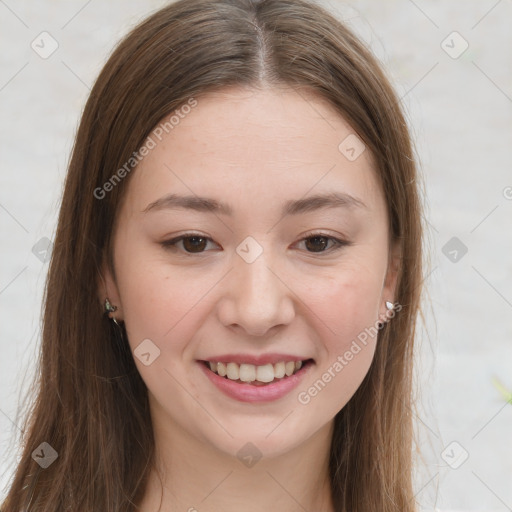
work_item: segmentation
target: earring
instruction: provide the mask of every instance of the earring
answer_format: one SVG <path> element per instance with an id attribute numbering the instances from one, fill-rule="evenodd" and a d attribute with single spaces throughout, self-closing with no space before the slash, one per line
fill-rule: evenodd
<path id="1" fill-rule="evenodd" d="M 104 308 L 105 312 L 108 314 L 115 312 L 118 309 L 117 306 L 111 304 L 108 298 L 105 299 Z M 116 318 L 112 316 L 113 317 L 109 317 L 119 328 L 121 327 Z"/>
<path id="2" fill-rule="evenodd" d="M 111 304 L 108 298 L 105 299 L 104 308 L 106 313 L 114 312 L 118 309 L 117 306 Z"/>
<path id="3" fill-rule="evenodd" d="M 394 309 L 394 305 L 392 302 L 386 301 L 385 304 L 388 311 L 390 311 Z M 380 322 L 378 322 L 377 327 L 378 325 L 378 329 L 382 329 L 382 328 L 384 325 L 384 323 Z M 390 320 L 386 320 L 385 324 L 386 323 Z"/>

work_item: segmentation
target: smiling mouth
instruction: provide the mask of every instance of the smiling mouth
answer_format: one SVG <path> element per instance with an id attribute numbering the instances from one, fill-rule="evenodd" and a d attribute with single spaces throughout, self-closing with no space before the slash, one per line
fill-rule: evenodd
<path id="1" fill-rule="evenodd" d="M 249 384 L 255 386 L 264 386 L 281 381 L 293 375 L 314 363 L 312 358 L 301 361 L 284 361 L 273 364 L 268 364 L 260 366 L 249 364 L 238 364 L 233 362 L 225 363 L 221 362 L 201 361 L 211 372 L 225 379 L 242 384 Z"/>

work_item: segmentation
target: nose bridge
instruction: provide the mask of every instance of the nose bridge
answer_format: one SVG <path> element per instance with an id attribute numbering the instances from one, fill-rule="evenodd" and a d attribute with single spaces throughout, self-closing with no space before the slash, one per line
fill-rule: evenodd
<path id="1" fill-rule="evenodd" d="M 252 308 L 257 307 L 260 311 L 270 302 L 276 298 L 276 278 L 269 268 L 272 268 L 272 251 L 267 248 L 264 249 L 262 245 L 256 241 L 251 237 L 249 237 L 236 248 L 237 255 L 235 259 L 235 271 L 237 283 L 236 289 L 237 299 L 241 303 Z"/>
<path id="2" fill-rule="evenodd" d="M 237 253 L 234 257 L 234 270 L 231 276 L 230 290 L 231 310 L 233 314 L 228 323 L 235 323 L 249 331 L 262 333 L 276 325 L 289 322 L 294 312 L 288 295 L 290 291 L 276 275 L 277 260 L 272 251 L 251 237 L 247 237 L 236 249 Z"/>
<path id="3" fill-rule="evenodd" d="M 262 254 L 252 262 L 249 263 L 240 258 L 235 265 L 235 272 L 238 283 L 237 292 L 238 298 L 243 301 L 246 300 L 256 300 L 259 302 L 262 297 L 272 298 L 275 294 L 276 290 L 271 289 L 276 288 L 275 284 L 276 277 L 270 269 L 272 266 L 269 256 Z"/>

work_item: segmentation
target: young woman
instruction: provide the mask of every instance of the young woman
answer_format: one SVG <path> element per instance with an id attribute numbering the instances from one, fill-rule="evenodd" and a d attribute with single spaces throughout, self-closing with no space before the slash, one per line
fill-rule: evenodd
<path id="1" fill-rule="evenodd" d="M 223 511 L 408 512 L 416 510 L 412 482 L 412 361 L 416 319 L 420 310 L 422 255 L 421 204 L 413 148 L 398 99 L 374 57 L 342 23 L 318 5 L 304 0 L 179 0 L 146 19 L 119 44 L 97 79 L 83 113 L 68 171 L 46 289 L 42 349 L 37 395 L 25 426 L 22 453 L 1 511 Z"/>

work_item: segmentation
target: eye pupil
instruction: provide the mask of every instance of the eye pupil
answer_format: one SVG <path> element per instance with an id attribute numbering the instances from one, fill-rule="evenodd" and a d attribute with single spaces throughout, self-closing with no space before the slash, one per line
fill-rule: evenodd
<path id="1" fill-rule="evenodd" d="M 317 241 L 321 240 L 322 242 L 319 244 L 314 244 L 312 245 L 316 248 L 320 248 L 320 251 L 311 251 L 314 252 L 321 252 L 321 250 L 325 249 L 328 243 L 327 237 L 321 236 L 312 236 L 314 237 L 309 237 L 306 241 L 306 246 L 308 245 L 309 241 L 313 240 Z"/>
<path id="2" fill-rule="evenodd" d="M 206 239 L 204 237 L 196 236 L 191 236 L 183 239 L 183 244 L 185 249 L 189 252 L 199 252 L 204 249 L 204 244 Z M 197 245 L 197 243 L 192 243 L 190 246 L 189 241 L 193 240 L 197 242 L 198 240 L 202 241 L 202 245 Z M 199 249 L 199 251 L 195 251 L 194 249 Z M 193 250 L 188 250 L 191 249 Z"/>

